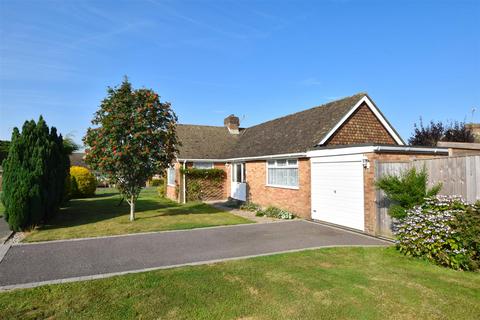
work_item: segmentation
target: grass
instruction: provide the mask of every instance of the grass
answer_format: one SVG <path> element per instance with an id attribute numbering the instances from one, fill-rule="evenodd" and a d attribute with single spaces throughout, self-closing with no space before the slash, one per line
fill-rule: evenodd
<path id="1" fill-rule="evenodd" d="M 155 271 L 90 281 L 46 286 L 0 293 L 0 308 L 5 319 L 71 319 L 134 319 L 365 319 L 477 319 L 480 312 L 480 274 L 455 271 L 403 256 L 392 248 L 333 248 L 263 257 L 207 265 Z"/>
<path id="2" fill-rule="evenodd" d="M 119 207 L 120 196 L 115 189 L 98 189 L 95 197 L 91 198 L 70 200 L 68 207 L 62 209 L 58 216 L 49 223 L 28 233 L 24 241 L 29 242 L 112 235 L 155 231 L 172 230 L 247 223 L 251 223 L 252 221 L 215 208 L 207 204 L 196 202 L 181 205 L 167 199 L 159 198 L 154 187 L 143 190 L 136 205 L 136 219 L 133 223 L 129 221 L 129 205 L 125 202 Z"/>

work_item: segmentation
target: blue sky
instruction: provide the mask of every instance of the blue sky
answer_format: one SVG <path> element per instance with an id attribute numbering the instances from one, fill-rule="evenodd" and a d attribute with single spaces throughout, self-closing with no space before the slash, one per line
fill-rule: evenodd
<path id="1" fill-rule="evenodd" d="M 224 116 L 233 113 L 241 117 L 243 126 L 248 126 L 362 91 L 367 91 L 405 140 L 409 137 L 414 123 L 420 119 L 480 121 L 480 1 L 185 1 L 72 1 L 26 1 L 0 0 L 0 139 L 9 139 L 13 127 L 42 114 L 49 124 L 80 141 L 108 86 L 119 84 L 126 74 L 135 86 L 153 88 L 167 101 L 171 102 L 182 123 L 222 125 Z M 473 119 L 472 107 L 478 108 Z"/>

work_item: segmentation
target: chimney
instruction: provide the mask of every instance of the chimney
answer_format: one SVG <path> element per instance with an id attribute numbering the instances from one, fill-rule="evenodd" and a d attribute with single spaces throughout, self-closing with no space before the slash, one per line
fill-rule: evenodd
<path id="1" fill-rule="evenodd" d="M 480 123 L 467 123 L 469 124 L 465 124 L 466 129 L 467 129 L 471 132 L 475 139 L 474 142 L 479 143 L 480 143 Z"/>
<path id="2" fill-rule="evenodd" d="M 239 128 L 240 122 L 239 118 L 232 114 L 230 115 L 224 119 L 224 126 L 228 128 L 229 132 L 232 134 L 239 134 Z"/>

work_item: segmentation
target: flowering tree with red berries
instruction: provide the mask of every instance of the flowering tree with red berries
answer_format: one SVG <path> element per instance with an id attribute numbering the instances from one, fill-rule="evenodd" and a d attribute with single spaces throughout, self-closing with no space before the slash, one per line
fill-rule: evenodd
<path id="1" fill-rule="evenodd" d="M 83 140 L 86 147 L 86 161 L 92 169 L 97 171 L 104 175 L 113 182 L 130 205 L 130 221 L 135 220 L 135 204 L 140 192 L 146 181 L 156 174 L 163 172 L 174 160 L 177 150 L 176 122 L 177 118 L 169 102 L 160 102 L 159 96 L 152 89 L 133 89 L 131 84 L 126 78 L 120 86 L 107 89 L 107 96 L 102 102 L 92 121 L 94 128 L 89 128 Z"/>

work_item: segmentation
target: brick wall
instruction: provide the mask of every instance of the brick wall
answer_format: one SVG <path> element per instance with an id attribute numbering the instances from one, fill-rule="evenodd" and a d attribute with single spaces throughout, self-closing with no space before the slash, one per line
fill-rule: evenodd
<path id="1" fill-rule="evenodd" d="M 230 194 L 230 172 L 229 167 L 225 167 L 225 163 L 214 163 L 214 168 L 219 169 L 225 170 L 227 172 L 227 176 L 221 188 L 209 188 L 209 184 L 207 182 L 204 186 L 204 190 L 205 196 L 204 200 L 218 200 L 227 199 Z M 182 191 L 180 169 L 184 165 L 177 162 L 175 165 L 175 169 L 176 174 L 175 181 L 175 186 L 167 186 L 166 194 L 167 198 L 177 201 L 181 201 L 181 194 L 177 194 Z M 193 167 L 193 162 L 187 162 L 185 166 L 189 168 Z"/>
<path id="2" fill-rule="evenodd" d="M 178 194 L 180 190 L 179 188 L 180 182 L 180 172 L 179 170 L 181 166 L 177 161 L 174 166 L 175 166 L 175 186 L 171 186 L 167 184 L 166 195 L 166 197 L 170 199 L 175 201 L 179 201 L 179 194 Z M 166 173 L 165 178 L 168 179 L 167 174 Z M 168 180 L 167 179 L 167 182 L 168 184 Z"/>
<path id="3" fill-rule="evenodd" d="M 419 154 L 415 155 L 402 153 L 394 153 L 396 154 L 388 153 L 366 153 L 365 155 L 368 159 L 370 163 L 370 167 L 368 169 L 364 169 L 364 201 L 365 223 L 365 232 L 370 234 L 375 235 L 376 225 L 376 201 L 375 174 L 375 161 L 378 160 L 382 161 L 399 162 L 405 161 L 406 162 L 416 159 L 422 159 L 438 157 L 438 155 L 429 155 Z"/>
<path id="4" fill-rule="evenodd" d="M 310 218 L 311 214 L 310 209 L 311 205 L 310 196 L 310 163 L 309 159 L 299 159 L 299 189 L 290 189 L 266 186 L 266 161 L 262 161 L 246 162 L 246 169 L 247 195 L 247 200 L 258 204 L 265 207 L 271 205 L 287 210 L 303 218 Z"/>
<path id="5" fill-rule="evenodd" d="M 358 144 L 366 143 L 389 144 L 397 144 L 392 137 L 366 104 L 364 104 L 353 113 L 349 120 L 342 125 L 327 143 L 329 145 L 335 145 Z"/>
<path id="6" fill-rule="evenodd" d="M 204 179 L 187 177 L 187 187 L 186 191 L 187 195 L 187 201 L 196 200 L 208 201 L 209 200 L 223 200 L 228 198 L 226 191 L 228 182 L 227 177 L 222 181 L 220 183 L 213 180 Z M 193 195 L 189 193 L 190 186 L 192 182 L 198 183 L 200 185 L 201 191 L 199 195 L 201 199 L 196 199 L 192 198 Z M 214 169 L 220 169 L 226 172 L 227 171 L 225 163 L 214 163 Z M 193 167 L 193 163 L 187 163 L 187 167 Z"/>
<path id="7" fill-rule="evenodd" d="M 217 169 L 221 169 L 225 171 L 226 173 L 226 177 L 224 181 L 222 192 L 222 193 L 218 199 L 227 199 L 230 195 L 230 176 L 229 174 L 230 170 L 230 166 L 227 166 L 225 162 L 221 162 L 223 163 L 214 163 L 214 168 Z"/>

